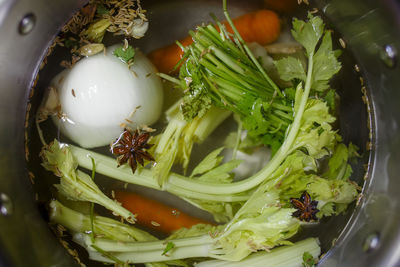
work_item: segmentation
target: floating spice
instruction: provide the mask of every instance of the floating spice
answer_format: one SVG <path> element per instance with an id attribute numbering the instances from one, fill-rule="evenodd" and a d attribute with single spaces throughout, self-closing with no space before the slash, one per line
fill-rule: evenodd
<path id="1" fill-rule="evenodd" d="M 154 161 L 154 157 L 145 150 L 150 148 L 154 145 L 147 143 L 150 137 L 150 133 L 146 132 L 139 133 L 139 130 L 135 130 L 133 133 L 127 129 L 124 129 L 123 133 L 120 136 L 111 146 L 111 152 L 115 155 L 117 155 L 118 166 L 128 163 L 131 167 L 133 174 L 137 168 L 137 162 L 144 166 L 144 160 Z"/>
<path id="2" fill-rule="evenodd" d="M 291 198 L 291 202 L 293 206 L 298 210 L 293 213 L 293 216 L 298 217 L 301 221 L 305 221 L 309 222 L 311 220 L 318 220 L 317 216 L 316 218 L 316 213 L 320 211 L 317 208 L 318 201 L 312 200 L 310 195 L 309 195 L 305 190 L 299 199 L 293 198 Z"/>

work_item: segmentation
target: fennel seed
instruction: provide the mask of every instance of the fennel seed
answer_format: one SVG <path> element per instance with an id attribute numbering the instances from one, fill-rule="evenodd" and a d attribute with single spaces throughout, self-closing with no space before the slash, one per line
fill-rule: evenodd
<path id="1" fill-rule="evenodd" d="M 154 226 L 159 227 L 160 225 L 160 224 L 154 221 L 151 221 L 151 224 Z"/>
<path id="2" fill-rule="evenodd" d="M 339 42 L 342 47 L 342 48 L 346 48 L 346 44 L 344 40 L 341 38 L 339 38 Z"/>

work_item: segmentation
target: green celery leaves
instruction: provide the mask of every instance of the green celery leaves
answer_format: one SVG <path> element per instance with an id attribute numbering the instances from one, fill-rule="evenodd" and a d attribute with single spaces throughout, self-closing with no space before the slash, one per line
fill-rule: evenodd
<path id="1" fill-rule="evenodd" d="M 41 153 L 41 156 L 43 161 L 42 165 L 45 169 L 53 172 L 56 176 L 60 177 L 60 184 L 56 185 L 57 188 L 61 194 L 72 200 L 83 201 L 87 201 L 99 204 L 103 206 L 127 220 L 132 222 L 134 219 L 134 215 L 114 201 L 106 196 L 98 187 L 89 175 L 76 169 L 78 165 L 73 156 L 69 147 L 59 143 L 56 139 L 49 145 L 44 147 Z"/>

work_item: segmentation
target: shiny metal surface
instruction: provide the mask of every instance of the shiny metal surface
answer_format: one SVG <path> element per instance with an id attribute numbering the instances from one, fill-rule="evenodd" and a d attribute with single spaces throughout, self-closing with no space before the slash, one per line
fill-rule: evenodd
<path id="1" fill-rule="evenodd" d="M 345 224 L 350 215 L 336 218 L 325 225 L 329 228 L 321 234 L 326 243 L 341 233 L 334 246 L 322 259 L 321 266 L 398 266 L 400 261 L 400 195 L 397 191 L 400 186 L 398 175 L 400 171 L 400 132 L 398 128 L 400 124 L 400 75 L 396 51 L 400 51 L 400 29 L 398 1 L 349 0 L 321 0 L 314 3 L 324 12 L 331 25 L 341 34 L 349 53 L 353 54 L 362 73 L 371 110 L 369 122 L 359 117 L 366 105 L 348 102 L 354 97 L 362 96 L 361 87 L 355 70 L 348 69 L 349 74 L 338 81 L 347 102 L 342 111 L 349 113 L 341 126 L 351 141 L 361 135 L 360 142 L 364 147 L 365 131 L 358 126 L 360 122 L 370 125 L 373 131 L 370 160 L 363 196 L 343 231 L 341 226 Z M 40 215 L 34 203 L 34 195 L 29 181 L 25 163 L 24 146 L 24 129 L 27 100 L 41 61 L 46 53 L 46 49 L 57 32 L 79 6 L 83 5 L 84 0 L 37 1 L 27 0 L 0 0 L 0 194 L 8 195 L 13 211 L 6 216 L 0 216 L 0 266 L 51 266 L 73 266 L 73 262 L 64 249 L 58 244 Z M 154 31 L 147 41 L 138 41 L 137 45 L 148 51 L 153 50 L 155 44 L 162 45 L 186 35 L 186 28 L 179 29 L 172 34 L 164 29 L 179 24 L 186 24 L 190 27 L 208 17 L 209 11 L 220 12 L 220 1 L 203 0 L 185 1 L 157 1 L 149 0 L 142 3 L 156 8 L 148 8 L 150 19 L 164 13 L 164 17 L 154 21 Z M 263 1 L 234 1 L 235 5 L 230 12 L 235 15 Z M 27 14 L 32 14 L 36 17 L 33 29 L 21 32 L 20 23 Z M 165 16 L 172 10 L 178 11 L 174 16 Z M 196 14 L 195 20 L 191 14 Z M 206 5 L 208 10 L 202 9 Z"/>
<path id="2" fill-rule="evenodd" d="M 382 59 L 382 53 L 386 55 L 388 46 L 393 50 L 400 50 L 400 1 L 385 1 L 357 0 L 349 1 L 334 0 L 330 1 L 321 1 L 317 3 L 335 27 L 343 36 L 355 57 L 363 74 L 372 108 L 370 125 L 373 129 L 371 158 L 362 198 L 358 207 L 334 246 L 323 259 L 321 266 L 400 266 L 400 195 L 398 191 L 400 184 L 399 176 L 400 172 L 400 132 L 399 128 L 400 124 L 400 69 L 398 65 L 386 62 L 387 57 Z M 392 53 L 392 61 L 396 60 Z"/>
<path id="3" fill-rule="evenodd" d="M 26 14 L 21 20 L 19 24 L 18 29 L 19 33 L 23 35 L 29 34 L 33 29 L 35 27 L 36 21 L 36 16 L 32 13 L 28 13 L 30 14 Z"/>
<path id="4" fill-rule="evenodd" d="M 34 203 L 34 198 L 27 174 L 24 151 L 24 124 L 28 95 L 41 60 L 49 44 L 60 27 L 84 1 L 25 1 L 1 0 L 0 5 L 0 126 L 0 193 L 7 195 L 13 207 L 12 212 L 5 216 L 0 216 L 0 266 L 71 266 L 75 264 L 57 242 L 41 217 Z M 20 21 L 28 14 L 34 14 L 36 18 L 35 27 L 21 35 L 19 31 Z"/>

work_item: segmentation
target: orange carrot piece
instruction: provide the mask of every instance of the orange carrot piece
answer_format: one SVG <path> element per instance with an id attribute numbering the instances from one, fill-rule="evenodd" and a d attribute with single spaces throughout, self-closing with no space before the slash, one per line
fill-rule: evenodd
<path id="1" fill-rule="evenodd" d="M 123 207 L 124 207 L 136 215 L 136 223 L 145 227 L 159 231 L 168 234 L 183 227 L 189 228 L 194 225 L 202 223 L 205 224 L 210 224 L 210 222 L 188 215 L 179 210 L 161 203 L 152 199 L 130 192 L 116 191 L 115 196 L 116 200 L 121 203 Z"/>
<path id="2" fill-rule="evenodd" d="M 274 12 L 270 10 L 263 9 L 254 12 L 248 13 L 232 20 L 238 30 L 244 41 L 249 43 L 256 42 L 261 45 L 265 45 L 274 41 L 279 37 L 280 31 L 280 23 L 278 15 Z M 177 44 L 172 44 L 165 47 L 163 47 L 154 51 L 149 54 L 149 58 L 157 68 L 159 72 L 170 73 L 182 57 L 183 53 Z M 190 36 L 180 41 L 184 46 L 188 46 L 193 42 Z M 226 20 L 224 24 L 229 32 L 234 33 Z"/>

